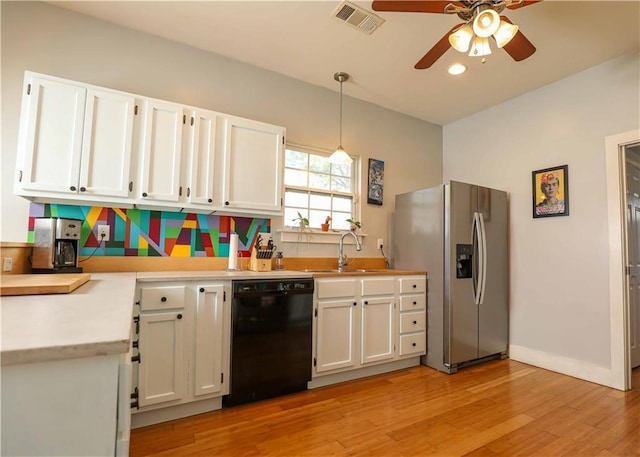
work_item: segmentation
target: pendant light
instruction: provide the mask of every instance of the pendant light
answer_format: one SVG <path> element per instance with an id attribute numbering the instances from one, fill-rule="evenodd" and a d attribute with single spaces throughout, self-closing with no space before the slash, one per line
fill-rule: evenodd
<path id="1" fill-rule="evenodd" d="M 342 82 L 349 80 L 349 75 L 343 72 L 339 72 L 334 74 L 334 79 L 340 83 L 340 140 L 339 145 L 329 158 L 329 162 L 337 164 L 349 164 L 353 161 L 351 157 L 345 151 L 342 146 L 342 98 L 343 100 L 342 91 Z"/>

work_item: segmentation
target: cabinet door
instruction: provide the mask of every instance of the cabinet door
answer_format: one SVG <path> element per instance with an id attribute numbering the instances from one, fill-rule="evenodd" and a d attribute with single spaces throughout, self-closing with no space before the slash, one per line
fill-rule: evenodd
<path id="1" fill-rule="evenodd" d="M 213 207 L 214 179 L 214 169 L 216 158 L 216 143 L 217 113 L 199 109 L 191 111 L 188 129 L 188 151 L 189 163 L 187 164 L 186 189 L 184 189 L 186 200 L 191 204 Z"/>
<path id="2" fill-rule="evenodd" d="M 82 159 L 80 171 L 79 191 L 90 195 L 124 197 L 129 196 L 129 189 L 133 134 L 135 98 L 127 95 L 105 91 L 88 89 L 87 96 L 84 133 L 82 145 Z"/>
<path id="3" fill-rule="evenodd" d="M 241 210 L 277 215 L 281 215 L 282 159 L 283 155 L 285 128 L 248 120 L 228 116 L 226 120 L 224 167 L 225 170 L 222 203 L 226 209 Z"/>
<path id="4" fill-rule="evenodd" d="M 197 286 L 195 329 L 194 380 L 194 395 L 196 396 L 222 392 L 222 379 L 224 304 L 223 298 L 224 294 L 222 285 Z"/>
<path id="5" fill-rule="evenodd" d="M 153 100 L 146 100 L 145 105 L 143 135 L 141 180 L 142 184 L 140 197 L 145 201 L 178 202 L 180 197 L 179 193 L 182 147 L 183 108 L 179 105 Z"/>
<path id="6" fill-rule="evenodd" d="M 139 343 L 140 361 L 138 373 L 139 403 L 141 407 L 183 398 L 186 391 L 185 379 L 186 367 L 184 361 L 184 327 L 182 311 L 173 312 L 145 313 L 140 315 L 140 334 Z"/>
<path id="7" fill-rule="evenodd" d="M 21 190 L 54 192 L 70 194 L 77 193 L 79 175 L 86 94 L 86 89 L 61 82 L 35 77 L 27 79 L 22 107 L 21 126 L 18 149 L 19 150 L 17 168 L 18 173 L 17 194 Z"/>
<path id="8" fill-rule="evenodd" d="M 336 369 L 354 367 L 356 363 L 356 343 L 357 321 L 356 314 L 358 310 L 357 301 L 351 300 L 327 301 L 318 302 L 317 328 L 316 335 L 316 362 L 315 371 L 319 373 Z"/>
<path id="9" fill-rule="evenodd" d="M 362 300 L 361 351 L 361 364 L 385 360 L 394 358 L 394 347 L 393 343 L 394 339 L 394 301 L 392 297 L 387 298 L 377 298 L 373 299 L 367 298 Z"/>

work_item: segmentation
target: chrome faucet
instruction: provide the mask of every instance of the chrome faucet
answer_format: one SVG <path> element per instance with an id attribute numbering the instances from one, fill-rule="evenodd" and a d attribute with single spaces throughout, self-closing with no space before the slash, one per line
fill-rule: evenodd
<path id="1" fill-rule="evenodd" d="M 355 233 L 351 231 L 347 231 L 342 234 L 340 238 L 339 245 L 338 272 L 342 272 L 344 267 L 348 264 L 347 258 L 343 253 L 343 248 L 344 240 L 345 236 L 350 235 L 354 238 L 355 242 L 355 246 L 357 251 L 361 251 L 361 245 Z"/>

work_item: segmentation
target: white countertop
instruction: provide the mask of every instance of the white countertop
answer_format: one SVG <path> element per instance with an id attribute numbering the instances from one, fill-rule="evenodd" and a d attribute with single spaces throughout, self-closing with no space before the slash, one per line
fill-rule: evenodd
<path id="1" fill-rule="evenodd" d="M 61 294 L 10 296 L 2 297 L 0 302 L 1 318 L 1 365 L 6 365 L 125 353 L 129 350 L 132 318 L 136 279 L 136 273 L 91 273 L 91 280 L 69 294 Z"/>

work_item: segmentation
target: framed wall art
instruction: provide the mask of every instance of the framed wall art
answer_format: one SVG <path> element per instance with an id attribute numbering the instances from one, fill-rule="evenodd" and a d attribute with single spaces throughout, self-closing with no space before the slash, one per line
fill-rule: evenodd
<path id="1" fill-rule="evenodd" d="M 564 165 L 538 170 L 532 172 L 533 215 L 534 218 L 565 216 L 569 215 L 568 165 Z"/>
<path id="2" fill-rule="evenodd" d="M 380 160 L 370 158 L 368 162 L 368 182 L 367 203 L 381 206 L 383 203 L 383 192 L 384 166 L 384 162 Z"/>

